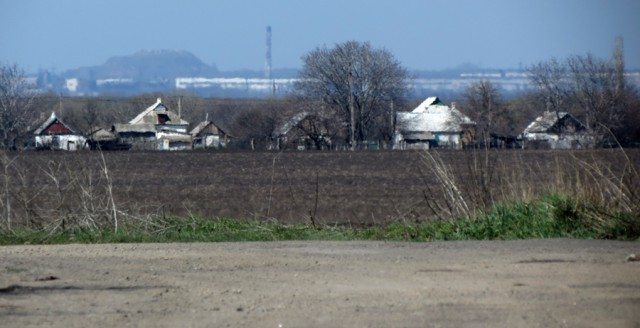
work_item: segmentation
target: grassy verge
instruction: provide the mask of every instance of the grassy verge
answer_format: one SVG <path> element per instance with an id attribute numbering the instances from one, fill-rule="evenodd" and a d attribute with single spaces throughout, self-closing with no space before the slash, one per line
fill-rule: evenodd
<path id="1" fill-rule="evenodd" d="M 111 227 L 97 228 L 79 228 L 51 231 L 17 230 L 0 232 L 0 245 L 20 244 L 112 243 L 213 242 L 306 240 L 374 240 L 397 241 L 476 240 L 549 238 L 560 237 L 635 240 L 640 239 L 640 218 L 637 213 L 605 213 L 579 204 L 570 198 L 558 195 L 549 195 L 539 200 L 531 202 L 516 202 L 499 205 L 471 217 L 452 220 L 417 223 L 396 223 L 386 226 L 362 229 L 328 226 L 315 227 L 303 224 L 285 224 L 274 222 L 246 221 L 230 219 L 182 218 L 158 219 L 151 223 L 123 226 L 116 234 Z"/>
<path id="2" fill-rule="evenodd" d="M 532 202 L 516 202 L 495 206 L 491 210 L 479 213 L 476 217 L 420 224 L 394 224 L 380 229 L 371 229 L 373 239 L 429 241 L 434 240 L 495 240 L 569 237 L 574 238 L 636 240 L 640 238 L 640 218 L 637 214 L 625 213 L 605 213 L 580 205 L 569 198 L 557 195 L 549 195 L 540 200 Z"/>

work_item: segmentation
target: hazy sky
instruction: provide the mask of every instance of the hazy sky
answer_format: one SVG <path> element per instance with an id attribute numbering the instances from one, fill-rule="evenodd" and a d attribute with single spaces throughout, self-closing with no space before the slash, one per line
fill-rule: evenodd
<path id="1" fill-rule="evenodd" d="M 71 68 L 103 64 L 111 56 L 132 54 L 140 50 L 173 49 L 190 51 L 208 64 L 215 64 L 220 70 L 263 69 L 265 61 L 265 28 L 272 25 L 272 60 L 274 68 L 301 68 L 301 56 L 318 46 L 330 46 L 347 40 L 368 41 L 376 48 L 386 48 L 406 67 L 413 69 L 445 69 L 468 63 L 485 68 L 517 68 L 555 57 L 563 58 L 573 54 L 592 53 L 601 57 L 610 57 L 616 34 L 624 37 L 627 68 L 640 68 L 640 0 L 337 0 L 178 0 L 0 0 L 0 63 L 17 64 L 30 73 L 42 67 L 60 72 Z"/>

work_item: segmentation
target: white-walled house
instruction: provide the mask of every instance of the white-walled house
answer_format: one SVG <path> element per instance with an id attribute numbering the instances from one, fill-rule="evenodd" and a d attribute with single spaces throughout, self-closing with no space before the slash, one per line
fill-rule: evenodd
<path id="1" fill-rule="evenodd" d="M 181 118 L 178 114 L 170 110 L 162 103 L 161 98 L 157 98 L 157 102 L 150 106 L 126 124 L 114 124 L 112 131 L 124 142 L 130 144 L 132 149 L 143 150 L 184 150 L 192 148 L 192 136 L 187 131 L 189 123 Z"/>
<path id="2" fill-rule="evenodd" d="M 398 112 L 396 115 L 396 126 L 394 140 L 394 149 L 429 149 L 430 147 L 461 148 L 467 143 L 472 142 L 472 136 L 476 123 L 456 109 L 454 103 L 451 108 L 445 104 L 436 97 L 429 97 L 414 109 L 410 112 Z"/>
<path id="3" fill-rule="evenodd" d="M 75 131 L 56 116 L 55 112 L 52 112 L 51 116 L 39 127 L 34 132 L 36 149 L 59 150 L 74 151 L 86 148 L 86 138 L 81 134 Z"/>
<path id="4" fill-rule="evenodd" d="M 211 121 L 206 120 L 199 123 L 190 133 L 193 139 L 193 149 L 221 148 L 226 147 L 228 142 L 228 135 Z"/>

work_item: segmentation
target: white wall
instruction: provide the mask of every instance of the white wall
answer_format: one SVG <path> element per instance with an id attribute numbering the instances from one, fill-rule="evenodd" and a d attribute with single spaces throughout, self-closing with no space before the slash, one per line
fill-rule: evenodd
<path id="1" fill-rule="evenodd" d="M 84 149 L 86 148 L 86 138 L 80 135 L 44 135 L 42 136 L 36 136 L 36 148 L 50 148 L 56 150 L 61 150 L 74 151 Z"/>

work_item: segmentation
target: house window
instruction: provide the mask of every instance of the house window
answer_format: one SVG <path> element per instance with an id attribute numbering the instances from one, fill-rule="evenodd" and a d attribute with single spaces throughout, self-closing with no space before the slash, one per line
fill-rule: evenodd
<path id="1" fill-rule="evenodd" d="M 166 114 L 158 114 L 158 124 L 166 124 L 167 121 L 170 121 L 169 116 Z"/>

